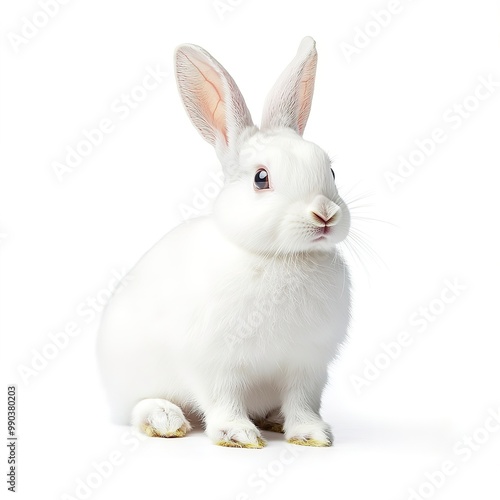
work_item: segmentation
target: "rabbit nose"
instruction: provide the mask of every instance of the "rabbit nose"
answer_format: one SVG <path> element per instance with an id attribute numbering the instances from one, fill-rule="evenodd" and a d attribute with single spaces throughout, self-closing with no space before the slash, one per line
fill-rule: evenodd
<path id="1" fill-rule="evenodd" d="M 314 220 L 322 225 L 328 226 L 332 226 L 336 225 L 339 221 L 341 212 L 340 207 L 329 199 L 322 195 L 318 195 L 310 208 L 310 212 Z"/>

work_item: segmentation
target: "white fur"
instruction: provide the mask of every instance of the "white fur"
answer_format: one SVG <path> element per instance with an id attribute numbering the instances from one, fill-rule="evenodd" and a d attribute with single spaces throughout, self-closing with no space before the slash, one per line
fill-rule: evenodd
<path id="1" fill-rule="evenodd" d="M 301 443 L 332 444 L 330 428 L 320 417 L 321 395 L 327 380 L 327 368 L 345 337 L 349 320 L 350 284 L 347 268 L 335 246 L 346 237 L 350 226 L 349 210 L 337 192 L 326 153 L 301 137 L 309 111 L 312 93 L 304 92 L 304 78 L 313 86 L 316 53 L 313 40 L 307 37 L 286 72 L 286 89 L 275 85 L 268 100 L 276 111 L 294 108 L 283 120 L 271 121 L 260 131 L 252 124 L 242 97 L 228 73 L 204 50 L 192 45 L 178 47 L 176 54 L 178 81 L 188 114 L 204 138 L 215 146 L 227 178 L 212 215 L 185 222 L 166 235 L 134 266 L 128 286 L 112 298 L 103 316 L 98 343 L 99 364 L 115 422 L 133 423 L 152 435 L 168 436 L 191 428 L 181 411 L 197 411 L 204 417 L 207 435 L 218 444 L 257 447 L 261 446 L 260 432 L 253 422 L 270 414 L 282 416 L 286 438 Z M 271 182 L 271 190 L 255 191 L 253 181 L 257 167 L 266 166 Z M 290 86 L 291 75 L 298 81 Z"/>

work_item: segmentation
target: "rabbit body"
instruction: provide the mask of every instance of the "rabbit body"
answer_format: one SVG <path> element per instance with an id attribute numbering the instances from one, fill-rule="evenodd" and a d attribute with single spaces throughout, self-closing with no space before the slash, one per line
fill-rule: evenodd
<path id="1" fill-rule="evenodd" d="M 101 323 L 100 356 L 105 358 L 109 393 L 116 402 L 116 420 L 122 423 L 128 422 L 133 404 L 143 397 L 164 397 L 183 406 L 191 404 L 204 406 L 203 392 L 208 393 L 215 376 L 222 376 L 224 384 L 230 384 L 236 375 L 242 377 L 242 385 L 258 392 L 245 403 L 250 413 L 261 415 L 281 405 L 276 390 L 259 392 L 259 385 L 265 381 L 277 389 L 279 382 L 293 366 L 325 367 L 332 358 L 338 343 L 343 340 L 348 320 L 349 280 L 344 263 L 339 256 L 319 254 L 293 258 L 264 258 L 249 253 L 226 240 L 218 231 L 210 217 L 203 217 L 183 224 L 167 235 L 146 255 L 130 273 L 126 288 L 114 296 L 107 308 Z M 200 241 L 209 242 L 200 252 Z"/>
<path id="2" fill-rule="evenodd" d="M 265 445 L 257 424 L 264 422 L 278 425 L 290 442 L 312 446 L 327 446 L 333 443 L 329 425 L 320 418 L 321 395 L 327 381 L 328 367 L 345 338 L 349 321 L 350 287 L 349 272 L 335 245 L 348 235 L 349 211 L 337 192 L 327 156 L 319 147 L 301 137 L 309 109 L 297 100 L 297 113 L 289 124 L 285 118 L 273 124 L 273 116 L 280 116 L 279 103 L 267 102 L 272 116 L 260 132 L 252 122 L 232 79 L 209 54 L 194 46 L 182 46 L 178 54 L 180 90 L 191 118 L 204 137 L 216 147 L 227 181 L 215 204 L 213 214 L 185 222 L 166 235 L 131 270 L 125 287 L 112 297 L 103 316 L 98 341 L 98 361 L 115 423 L 133 423 L 151 436 L 183 436 L 191 427 L 185 414 L 196 411 L 203 418 L 208 436 L 219 445 L 258 448 Z M 209 113 L 195 111 L 211 104 L 207 93 L 195 98 L 200 86 L 188 86 L 197 76 L 190 72 L 191 64 L 214 80 L 225 99 L 225 118 L 216 124 L 219 103 L 214 104 Z M 314 41 L 306 38 L 288 71 L 308 70 L 295 78 L 304 81 L 315 68 Z"/>

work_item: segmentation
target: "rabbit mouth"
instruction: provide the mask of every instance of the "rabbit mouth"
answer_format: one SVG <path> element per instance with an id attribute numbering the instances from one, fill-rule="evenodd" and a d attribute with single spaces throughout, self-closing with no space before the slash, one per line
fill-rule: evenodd
<path id="1" fill-rule="evenodd" d="M 316 237 L 312 240 L 315 241 L 313 242 L 320 241 L 327 239 L 327 235 L 331 233 L 333 229 L 329 226 L 325 226 L 316 229 L 315 234 Z"/>

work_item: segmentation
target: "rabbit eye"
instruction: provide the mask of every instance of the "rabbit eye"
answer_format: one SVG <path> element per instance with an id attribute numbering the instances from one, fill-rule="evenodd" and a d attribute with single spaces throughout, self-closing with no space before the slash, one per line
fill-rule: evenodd
<path id="1" fill-rule="evenodd" d="M 335 181 L 335 174 L 332 168 L 331 171 L 334 181 Z"/>
<path id="2" fill-rule="evenodd" d="M 259 168 L 256 173 L 254 179 L 254 185 L 257 190 L 263 190 L 268 189 L 270 188 L 269 181 L 269 176 L 267 171 L 263 168 Z"/>

